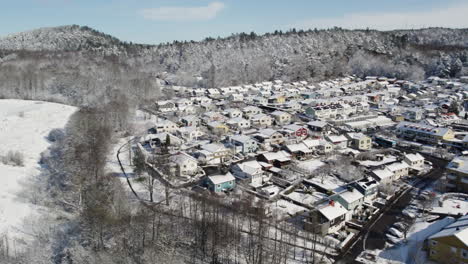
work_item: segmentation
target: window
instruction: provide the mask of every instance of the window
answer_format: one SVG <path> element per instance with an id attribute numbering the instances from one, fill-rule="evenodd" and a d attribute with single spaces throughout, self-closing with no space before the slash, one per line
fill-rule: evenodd
<path id="1" fill-rule="evenodd" d="M 433 240 L 431 240 L 431 244 L 432 246 L 436 246 L 438 243 L 437 241 Z"/>
<path id="2" fill-rule="evenodd" d="M 466 259 L 468 259 L 468 250 L 462 249 L 461 252 L 462 257 Z"/>
<path id="3" fill-rule="evenodd" d="M 451 252 L 453 253 L 457 253 L 457 248 L 453 247 L 450 247 Z"/>
<path id="4" fill-rule="evenodd" d="M 438 253 L 434 250 L 431 250 L 430 253 L 430 255 L 435 255 Z"/>

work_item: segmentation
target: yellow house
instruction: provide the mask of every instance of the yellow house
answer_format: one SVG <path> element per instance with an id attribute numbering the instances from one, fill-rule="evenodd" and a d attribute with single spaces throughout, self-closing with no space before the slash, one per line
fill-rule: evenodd
<path id="1" fill-rule="evenodd" d="M 370 150 L 372 147 L 372 139 L 369 137 L 361 133 L 347 133 L 346 135 L 347 137 L 350 141 L 350 146 L 356 149 L 361 150 Z"/>
<path id="2" fill-rule="evenodd" d="M 268 100 L 269 103 L 272 103 L 281 104 L 286 102 L 286 97 L 282 95 L 273 95 L 275 96 L 271 96 Z"/>
<path id="3" fill-rule="evenodd" d="M 468 215 L 465 215 L 453 223 L 447 226 L 437 233 L 428 238 L 428 250 L 430 259 L 443 264 L 464 264 L 468 263 Z"/>
<path id="4" fill-rule="evenodd" d="M 447 176 L 447 182 L 446 184 L 447 190 L 452 191 L 459 192 L 468 193 L 468 156 L 457 156 L 448 164 L 446 168 L 448 172 Z"/>
<path id="5" fill-rule="evenodd" d="M 229 127 L 225 124 L 221 122 L 215 121 L 214 121 L 207 124 L 208 128 L 214 133 L 225 134 L 229 131 Z"/>

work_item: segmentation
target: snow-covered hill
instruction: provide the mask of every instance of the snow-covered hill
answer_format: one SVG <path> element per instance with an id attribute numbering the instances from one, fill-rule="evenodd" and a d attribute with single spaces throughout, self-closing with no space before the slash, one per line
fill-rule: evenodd
<path id="1" fill-rule="evenodd" d="M 115 46 L 120 44 L 120 40 L 87 27 L 82 27 L 74 25 L 65 26 L 45 28 L 41 28 L 29 31 L 13 34 L 0 38 L 0 49 L 9 50 L 49 51 L 71 51 L 97 49 L 113 49 Z"/>
<path id="2" fill-rule="evenodd" d="M 8 165 L 0 163 L 0 235 L 4 243 L 7 239 L 9 244 L 17 249 L 20 248 L 24 241 L 28 240 L 27 233 L 24 229 L 24 219 L 33 218 L 43 210 L 47 210 L 31 203 L 25 196 L 25 192 L 27 192 L 27 185 L 31 183 L 40 173 L 40 164 L 39 166 L 40 153 L 46 150 L 50 144 L 46 138 L 51 130 L 57 128 L 63 128 L 66 124 L 69 118 L 76 109 L 75 107 L 52 103 L 34 101 L 12 100 L 0 100 L 0 156 L 4 156 L 10 151 L 18 151 L 24 155 L 24 166 L 18 166 Z"/>

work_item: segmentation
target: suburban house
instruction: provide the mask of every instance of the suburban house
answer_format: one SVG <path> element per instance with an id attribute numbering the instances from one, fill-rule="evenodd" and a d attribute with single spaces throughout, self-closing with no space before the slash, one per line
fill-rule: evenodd
<path id="1" fill-rule="evenodd" d="M 375 178 L 379 183 L 384 184 L 391 184 L 396 178 L 393 172 L 388 169 L 388 168 L 385 167 L 381 169 L 376 169 L 371 171 L 371 176 Z"/>
<path id="2" fill-rule="evenodd" d="M 242 113 L 243 114 L 241 110 L 234 108 L 229 108 L 224 111 L 225 115 L 227 115 L 230 119 L 235 118 L 242 117 Z"/>
<path id="3" fill-rule="evenodd" d="M 439 263 L 451 263 L 464 264 L 468 263 L 468 215 L 463 216 L 453 223 L 445 227 L 441 230 L 428 238 L 427 242 L 429 255 L 429 259 L 433 260 Z"/>
<path id="4" fill-rule="evenodd" d="M 349 187 L 348 189 L 338 194 L 331 196 L 330 198 L 340 203 L 345 209 L 349 211 L 346 217 L 346 220 L 350 220 L 352 218 L 352 214 L 356 208 L 362 205 L 364 201 L 364 195 L 353 187 Z"/>
<path id="5" fill-rule="evenodd" d="M 181 152 L 174 155 L 170 156 L 169 160 L 175 165 L 176 171 L 176 175 L 180 177 L 187 177 L 195 175 L 197 172 L 198 164 L 197 160 L 193 157 L 185 153 Z"/>
<path id="6" fill-rule="evenodd" d="M 241 135 L 235 135 L 229 137 L 229 142 L 234 146 L 236 154 L 237 153 L 244 153 L 242 154 L 252 153 L 257 151 L 258 147 L 257 141 L 250 137 L 251 136 Z"/>
<path id="7" fill-rule="evenodd" d="M 205 183 L 208 187 L 208 189 L 216 193 L 219 193 L 232 190 L 235 188 L 235 178 L 229 171 L 227 174 L 221 175 L 223 174 L 219 175 L 208 176 L 206 179 Z"/>
<path id="8" fill-rule="evenodd" d="M 268 103 L 268 102 L 267 98 L 266 98 L 262 96 L 257 96 L 253 98 L 252 101 L 254 103 L 258 105 L 267 105 Z"/>
<path id="9" fill-rule="evenodd" d="M 327 122 L 321 121 L 311 121 L 307 123 L 307 124 L 310 130 L 314 132 L 326 133 L 326 132 L 330 131 L 331 127 Z"/>
<path id="10" fill-rule="evenodd" d="M 347 133 L 346 136 L 349 140 L 350 141 L 349 146 L 355 149 L 360 150 L 370 150 L 372 147 L 372 142 L 371 138 L 367 136 L 362 133 Z"/>
<path id="11" fill-rule="evenodd" d="M 287 165 L 291 164 L 292 160 L 290 154 L 285 151 L 279 151 L 277 152 L 271 152 L 260 154 L 257 158 L 258 161 L 261 161 L 270 164 L 274 165 L 276 167 L 280 168 Z"/>
<path id="12" fill-rule="evenodd" d="M 263 168 L 259 162 L 255 160 L 234 164 L 236 165 L 232 166 L 231 171 L 234 175 L 235 176 L 241 179 L 250 179 L 250 183 L 254 186 L 261 186 L 263 183 L 263 177 L 265 174 Z"/>
<path id="13" fill-rule="evenodd" d="M 403 162 L 396 162 L 386 166 L 388 170 L 392 172 L 394 175 L 395 179 L 398 179 L 402 177 L 410 175 L 409 174 L 409 166 L 407 163 Z"/>
<path id="14" fill-rule="evenodd" d="M 170 101 L 158 101 L 156 104 L 156 106 L 157 110 L 163 113 L 172 112 L 176 112 L 177 110 L 176 104 L 174 102 Z"/>
<path id="15" fill-rule="evenodd" d="M 262 111 L 259 107 L 253 106 L 248 106 L 242 109 L 244 116 L 248 118 L 254 115 L 256 115 L 262 113 Z"/>
<path id="16" fill-rule="evenodd" d="M 435 127 L 427 125 L 420 124 L 407 122 L 403 121 L 398 124 L 396 128 L 397 134 L 405 138 L 412 140 L 417 140 L 430 143 L 436 144 L 441 142 L 444 140 L 454 139 L 454 134 L 453 130 L 449 128 L 439 127 Z"/>
<path id="17" fill-rule="evenodd" d="M 170 133 L 175 132 L 179 129 L 178 128 L 177 124 L 169 120 L 159 120 L 154 128 L 157 134 L 158 133 L 163 133 L 165 132 Z"/>
<path id="18" fill-rule="evenodd" d="M 201 151 L 198 151 L 199 154 L 199 158 L 207 164 L 219 164 L 225 162 L 229 160 L 231 156 L 231 151 L 224 146 L 223 144 L 217 143 L 212 143 L 201 146 Z"/>
<path id="19" fill-rule="evenodd" d="M 296 124 L 291 124 L 282 127 L 281 132 L 287 136 L 289 138 L 305 139 L 308 135 L 308 130 L 306 127 Z"/>
<path id="20" fill-rule="evenodd" d="M 229 127 L 225 124 L 223 122 L 217 121 L 213 121 L 208 123 L 207 122 L 207 126 L 210 131 L 216 134 L 220 134 L 223 135 L 227 133 L 229 131 Z"/>
<path id="21" fill-rule="evenodd" d="M 311 223 L 309 224 L 306 223 L 306 229 L 316 232 L 324 236 L 325 235 L 336 232 L 341 229 L 345 225 L 346 217 L 348 211 L 339 201 L 330 200 L 329 203 L 318 208 L 318 209 L 311 212 Z"/>
<path id="22" fill-rule="evenodd" d="M 200 120 L 197 116 L 193 115 L 189 115 L 184 117 L 183 117 L 179 120 L 186 126 L 199 126 L 200 124 Z"/>
<path id="23" fill-rule="evenodd" d="M 348 139 L 343 135 L 326 135 L 325 137 L 334 147 L 335 148 L 346 148 L 348 145 Z"/>
<path id="24" fill-rule="evenodd" d="M 259 114 L 251 115 L 250 118 L 251 123 L 252 121 L 252 125 L 262 127 L 270 127 L 273 123 L 273 119 L 271 116 L 261 113 Z"/>
<path id="25" fill-rule="evenodd" d="M 193 126 L 186 126 L 188 127 L 183 127 L 179 128 L 178 133 L 181 137 L 189 141 L 196 140 L 203 136 L 205 133 L 198 128 Z"/>
<path id="26" fill-rule="evenodd" d="M 404 159 L 403 161 L 413 168 L 419 168 L 424 165 L 424 161 L 425 161 L 424 157 L 420 154 L 418 153 L 414 153 L 416 154 L 406 154 L 404 155 Z"/>
<path id="27" fill-rule="evenodd" d="M 291 153 L 292 157 L 297 158 L 295 159 L 301 160 L 306 159 L 312 156 L 313 152 L 313 150 L 309 149 L 303 142 L 295 144 L 290 144 L 285 146 L 284 149 L 290 153 Z"/>
<path id="28" fill-rule="evenodd" d="M 279 144 L 283 143 L 285 139 L 284 138 L 283 134 L 275 130 L 267 128 L 268 129 L 263 129 L 259 130 L 257 134 L 256 133 L 255 138 L 259 140 L 259 142 L 263 143 L 274 144 Z"/>
<path id="29" fill-rule="evenodd" d="M 448 164 L 446 168 L 448 172 L 446 186 L 448 190 L 466 193 L 468 193 L 468 156 L 457 156 Z"/>
<path id="30" fill-rule="evenodd" d="M 217 112 L 209 111 L 211 112 L 205 112 L 202 117 L 206 124 L 207 123 L 215 121 L 225 121 L 227 118 L 221 114 Z"/>
<path id="31" fill-rule="evenodd" d="M 272 112 L 271 115 L 275 120 L 277 124 L 287 124 L 291 122 L 291 115 L 285 112 L 276 110 L 278 111 L 276 111 Z"/>
<path id="32" fill-rule="evenodd" d="M 232 118 L 230 119 L 226 122 L 229 127 L 234 130 L 240 130 L 250 128 L 250 121 L 245 119 L 241 117 L 235 117 L 237 118 Z"/>
<path id="33" fill-rule="evenodd" d="M 351 183 L 351 185 L 364 195 L 364 201 L 368 202 L 372 202 L 377 196 L 378 192 L 378 188 L 379 184 L 378 183 L 374 178 L 370 177 L 366 177 Z"/>

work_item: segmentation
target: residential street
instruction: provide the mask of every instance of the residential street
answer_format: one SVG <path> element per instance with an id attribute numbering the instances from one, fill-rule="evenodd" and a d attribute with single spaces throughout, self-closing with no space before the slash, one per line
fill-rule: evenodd
<path id="1" fill-rule="evenodd" d="M 376 221 L 368 223 L 360 234 L 360 237 L 353 247 L 348 250 L 345 255 L 340 258 L 336 263 L 352 263 L 357 256 L 365 249 L 383 249 L 385 245 L 385 235 L 387 230 L 393 223 L 397 222 L 397 216 L 401 214 L 402 210 L 409 204 L 412 198 L 412 192 L 409 190 L 399 197 L 397 201 L 387 208 L 384 209 L 384 213 Z M 433 164 L 433 170 L 421 178 L 421 180 L 414 184 L 414 188 L 421 190 L 428 186 L 441 177 L 447 162 L 441 159 L 440 159 L 425 155 L 423 156 Z"/>

